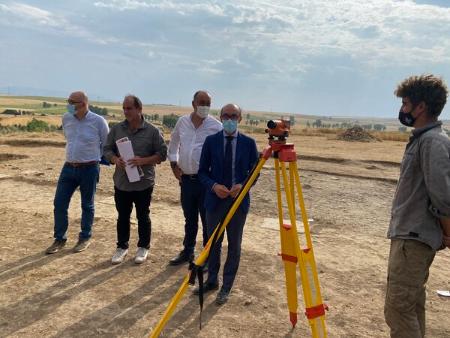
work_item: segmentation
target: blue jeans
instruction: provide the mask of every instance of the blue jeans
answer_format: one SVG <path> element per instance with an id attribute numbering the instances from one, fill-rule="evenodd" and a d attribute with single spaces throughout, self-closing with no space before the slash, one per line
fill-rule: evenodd
<path id="1" fill-rule="evenodd" d="M 196 176 L 183 175 L 180 183 L 181 191 L 181 201 L 183 212 L 185 219 L 185 236 L 183 242 L 184 248 L 183 253 L 188 256 L 193 255 L 195 246 L 198 229 L 199 213 L 201 219 L 203 234 L 203 247 L 208 242 L 208 236 L 206 222 L 206 217 L 204 205 L 205 189 Z"/>
<path id="2" fill-rule="evenodd" d="M 89 239 L 91 236 L 91 232 L 94 216 L 94 198 L 99 176 L 99 165 L 93 165 L 77 167 L 72 167 L 66 164 L 62 168 L 58 182 L 54 200 L 54 238 L 57 240 L 66 240 L 67 236 L 66 234 L 68 226 L 68 210 L 71 198 L 76 189 L 80 187 L 82 213 L 81 222 L 81 231 L 79 234 L 79 239 Z"/>

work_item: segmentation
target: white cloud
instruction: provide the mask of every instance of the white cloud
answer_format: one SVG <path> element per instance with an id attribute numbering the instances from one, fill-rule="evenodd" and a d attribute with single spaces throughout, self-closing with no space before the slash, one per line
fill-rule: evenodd
<path id="1" fill-rule="evenodd" d="M 14 3 L 10 5 L 0 4 L 0 10 L 9 14 L 17 17 L 22 19 L 29 20 L 35 23 L 40 25 L 51 26 L 55 27 L 61 24 L 61 21 L 50 12 L 36 7 L 21 3 Z"/>

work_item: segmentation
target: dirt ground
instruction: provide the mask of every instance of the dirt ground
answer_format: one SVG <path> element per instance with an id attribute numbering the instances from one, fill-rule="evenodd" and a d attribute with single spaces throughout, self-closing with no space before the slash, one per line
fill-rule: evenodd
<path id="1" fill-rule="evenodd" d="M 52 203 L 58 176 L 64 160 L 64 140 L 60 134 L 42 135 L 12 135 L 0 137 L 0 302 L 0 337 L 145 337 L 151 332 L 187 272 L 186 266 L 171 267 L 166 263 L 182 248 L 183 218 L 179 200 L 179 188 L 167 162 L 157 167 L 157 182 L 151 207 L 152 229 L 152 245 L 148 261 L 139 267 L 133 263 L 137 231 L 136 222 L 132 223 L 131 248 L 127 261 L 118 266 L 112 266 L 110 260 L 115 248 L 115 228 L 116 212 L 113 200 L 112 167 L 103 167 L 96 197 L 96 213 L 92 246 L 86 251 L 75 255 L 71 250 L 76 241 L 80 222 L 80 199 L 77 191 L 71 204 L 68 244 L 61 253 L 46 256 L 43 251 L 51 244 L 53 228 Z M 383 317 L 383 306 L 389 241 L 385 238 L 404 143 L 396 142 L 353 143 L 318 137 L 292 137 L 298 153 L 300 173 L 308 215 L 312 220 L 312 236 L 323 298 L 330 308 L 325 320 L 330 337 L 387 337 L 388 333 Z M 280 250 L 273 163 L 270 159 L 263 169 L 258 182 L 252 190 L 252 205 L 245 227 L 241 265 L 228 303 L 219 308 L 214 303 L 214 295 L 207 295 L 202 316 L 203 330 L 199 330 L 199 303 L 189 289 L 161 336 L 168 337 L 309 337 L 311 332 L 303 315 L 304 303 L 299 296 L 299 321 L 295 329 L 291 330 L 286 299 L 282 262 L 278 254 Z M 450 290 L 450 250 L 438 252 L 431 270 L 428 286 L 427 311 L 428 337 L 450 337 L 450 299 L 440 298 L 435 290 Z M 266 144 L 265 135 L 255 135 L 260 151 Z"/>

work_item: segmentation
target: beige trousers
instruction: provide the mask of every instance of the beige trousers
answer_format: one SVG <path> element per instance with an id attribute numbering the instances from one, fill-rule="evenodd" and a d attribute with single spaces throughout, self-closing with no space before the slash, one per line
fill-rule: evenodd
<path id="1" fill-rule="evenodd" d="M 425 285 L 427 281 L 429 273 L 429 269 L 433 261 L 435 255 L 435 251 L 427 245 L 421 242 L 414 240 L 393 239 L 391 242 L 388 266 L 387 288 L 386 293 L 384 312 L 386 322 L 390 328 L 390 334 L 391 338 L 423 338 L 425 335 Z"/>

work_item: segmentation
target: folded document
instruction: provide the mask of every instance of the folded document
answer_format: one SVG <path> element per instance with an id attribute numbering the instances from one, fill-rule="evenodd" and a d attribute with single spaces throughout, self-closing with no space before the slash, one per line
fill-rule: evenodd
<path id="1" fill-rule="evenodd" d="M 125 168 L 128 179 L 131 182 L 135 182 L 140 181 L 141 177 L 139 170 L 137 166 L 132 167 L 132 166 L 128 164 L 128 160 L 134 158 L 134 153 L 131 142 L 127 136 L 116 141 L 117 148 L 122 159 L 127 163 Z"/>

